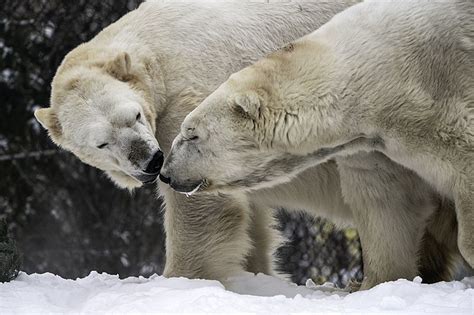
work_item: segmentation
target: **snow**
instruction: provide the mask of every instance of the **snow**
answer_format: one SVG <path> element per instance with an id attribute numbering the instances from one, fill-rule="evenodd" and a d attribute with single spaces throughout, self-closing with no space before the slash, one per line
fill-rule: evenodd
<path id="1" fill-rule="evenodd" d="M 21 273 L 17 279 L 9 283 L 0 284 L 0 314 L 65 313 L 83 314 L 170 313 L 301 313 L 336 314 L 344 313 L 359 314 L 474 314 L 474 278 L 466 278 L 462 281 L 444 282 L 430 285 L 421 283 L 421 279 L 417 277 L 414 281 L 402 280 L 380 284 L 370 290 L 357 292 L 350 294 L 329 284 L 317 286 L 309 280 L 306 286 L 297 286 L 272 276 L 247 274 L 228 279 L 227 289 L 218 281 L 178 278 L 166 278 L 155 275 L 149 278 L 135 277 L 121 279 L 117 276 L 103 273 L 91 272 L 89 276 L 75 280 L 67 280 L 49 273 L 41 274 L 31 274 Z"/>

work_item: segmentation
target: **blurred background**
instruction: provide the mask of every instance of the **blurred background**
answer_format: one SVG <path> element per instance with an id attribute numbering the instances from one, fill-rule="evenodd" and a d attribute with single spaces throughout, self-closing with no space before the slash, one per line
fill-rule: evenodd
<path id="1" fill-rule="evenodd" d="M 0 118 L 0 219 L 6 219 L 8 232 L 15 240 L 23 259 L 21 270 L 30 273 L 52 272 L 66 278 L 84 277 L 92 270 L 119 275 L 123 277 L 161 273 L 165 264 L 164 236 L 160 201 L 151 187 L 141 189 L 132 194 L 116 188 L 101 172 L 82 163 L 71 154 L 61 150 L 51 143 L 46 133 L 34 119 L 33 112 L 36 108 L 49 106 L 50 83 L 58 66 L 66 53 L 81 43 L 90 39 L 102 29 L 139 5 L 141 0 L 64 1 L 54 0 L 4 0 L 0 14 L 0 103 L 2 114 Z M 351 278 L 362 279 L 360 246 L 356 232 L 352 230 L 338 231 L 328 221 L 311 219 L 300 214 L 290 214 L 281 209 L 277 211 L 281 231 L 290 241 L 278 251 L 279 269 L 291 275 L 296 283 L 304 284 L 309 277 L 318 284 L 328 280 L 344 286 Z"/>

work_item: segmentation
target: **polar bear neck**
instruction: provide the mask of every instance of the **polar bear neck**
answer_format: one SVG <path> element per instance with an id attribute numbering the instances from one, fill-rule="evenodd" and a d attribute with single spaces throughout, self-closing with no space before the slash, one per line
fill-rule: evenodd
<path id="1" fill-rule="evenodd" d="M 349 117 L 353 109 L 350 98 L 345 95 L 348 82 L 340 69 L 344 68 L 340 61 L 333 57 L 331 50 L 327 47 L 315 41 L 307 42 L 298 41 L 292 45 L 292 49 L 284 48 L 255 64 L 252 72 L 257 74 L 258 80 L 253 83 L 263 90 L 268 91 L 268 100 L 266 105 L 261 108 L 261 119 L 257 122 L 258 128 L 257 141 L 262 145 L 269 148 L 283 148 L 300 153 L 309 153 L 323 147 L 330 147 L 347 142 L 361 134 L 358 125 L 360 121 L 355 122 Z M 312 53 L 308 57 L 308 47 Z"/>

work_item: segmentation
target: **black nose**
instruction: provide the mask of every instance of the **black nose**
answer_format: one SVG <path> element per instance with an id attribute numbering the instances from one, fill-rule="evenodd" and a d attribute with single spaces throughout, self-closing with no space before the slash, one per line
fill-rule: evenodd
<path id="1" fill-rule="evenodd" d="M 147 166 L 145 170 L 146 173 L 153 174 L 159 173 L 160 170 L 164 162 L 163 151 L 162 153 L 159 149 L 153 156 L 151 160 Z"/>
<path id="2" fill-rule="evenodd" d="M 171 180 L 170 178 L 165 176 L 161 174 L 160 173 L 159 178 L 163 183 L 168 184 L 172 181 Z"/>

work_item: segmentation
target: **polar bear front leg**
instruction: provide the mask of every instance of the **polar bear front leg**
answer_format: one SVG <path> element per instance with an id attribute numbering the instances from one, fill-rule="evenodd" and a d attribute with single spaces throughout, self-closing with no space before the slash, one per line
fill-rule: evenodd
<path id="1" fill-rule="evenodd" d="M 276 230 L 277 223 L 274 214 L 274 210 L 265 206 L 253 203 L 250 206 L 250 216 L 251 220 L 249 228 L 249 234 L 253 246 L 247 258 L 245 270 L 256 274 L 261 273 L 271 275 L 275 275 L 274 260 L 274 254 L 276 250 L 283 242 L 283 238 L 280 232 Z"/>
<path id="2" fill-rule="evenodd" d="M 364 269 L 364 278 L 360 290 L 368 289 L 382 282 L 403 278 L 411 280 L 418 274 L 418 254 L 422 236 L 425 230 L 427 217 L 436 209 L 428 188 L 415 174 L 396 164 L 380 153 L 361 153 L 345 158 L 341 158 L 337 160 L 341 176 L 341 186 L 345 200 L 352 208 L 355 225 L 359 233 L 362 249 Z"/>
<path id="3" fill-rule="evenodd" d="M 458 233 L 458 247 L 464 259 L 470 264 L 471 268 L 474 268 L 474 178 L 474 174 L 461 184 L 457 184 L 457 190 L 455 196 L 455 203 L 459 230 Z"/>
<path id="4" fill-rule="evenodd" d="M 191 278 L 202 278 L 223 281 L 227 278 L 243 272 L 247 266 L 247 259 L 252 254 L 253 244 L 249 234 L 252 222 L 250 215 L 250 207 L 242 200 L 235 199 L 230 197 L 198 194 L 189 197 L 175 192 L 162 184 L 160 188 L 164 195 L 165 209 L 166 253 L 166 262 L 164 275 L 168 277 L 179 276 Z M 259 265 L 253 265 L 251 272 L 268 272 L 271 268 L 260 261 Z"/>

